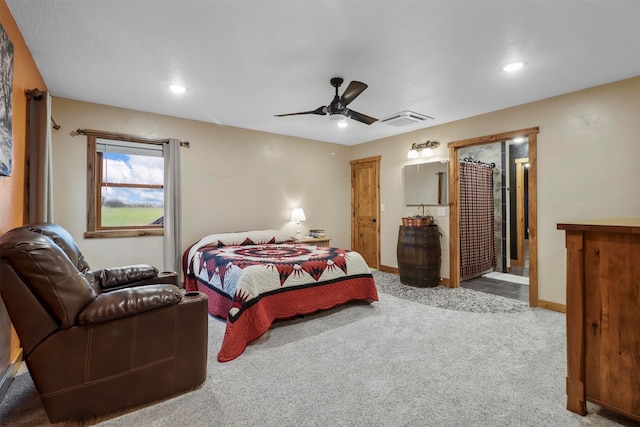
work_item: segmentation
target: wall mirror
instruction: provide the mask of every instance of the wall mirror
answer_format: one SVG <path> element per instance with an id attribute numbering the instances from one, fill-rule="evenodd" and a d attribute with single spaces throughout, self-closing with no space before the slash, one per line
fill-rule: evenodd
<path id="1" fill-rule="evenodd" d="M 403 169 L 404 175 L 405 204 L 408 206 L 421 205 L 448 205 L 448 161 L 438 161 L 436 162 L 406 165 Z"/>

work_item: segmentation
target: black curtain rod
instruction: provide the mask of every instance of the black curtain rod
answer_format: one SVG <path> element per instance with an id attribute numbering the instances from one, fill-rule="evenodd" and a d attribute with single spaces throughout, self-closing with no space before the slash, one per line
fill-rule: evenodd
<path id="1" fill-rule="evenodd" d="M 138 142 L 142 140 L 149 143 L 155 144 L 159 144 L 168 143 L 170 139 L 159 139 L 136 137 L 132 137 L 131 135 L 87 129 L 78 129 L 74 132 L 77 134 L 84 135 L 93 135 L 101 138 L 118 140 Z M 180 146 L 183 147 L 190 148 L 190 141 L 180 141 Z"/>

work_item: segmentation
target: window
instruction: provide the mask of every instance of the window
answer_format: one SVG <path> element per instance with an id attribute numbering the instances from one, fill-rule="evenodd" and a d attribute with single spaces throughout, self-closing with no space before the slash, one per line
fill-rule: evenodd
<path id="1" fill-rule="evenodd" d="M 163 235 L 164 217 L 164 174 L 163 140 L 150 140 L 133 136 L 85 130 L 87 137 L 88 173 L 88 213 L 86 237 L 115 237 L 157 235 Z"/>

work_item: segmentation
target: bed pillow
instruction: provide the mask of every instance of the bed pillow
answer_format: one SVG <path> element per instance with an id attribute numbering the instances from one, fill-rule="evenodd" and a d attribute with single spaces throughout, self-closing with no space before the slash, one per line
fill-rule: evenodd
<path id="1" fill-rule="evenodd" d="M 184 273 L 189 275 L 192 271 L 191 263 L 194 258 L 195 254 L 200 248 L 211 245 L 222 246 L 233 246 L 261 244 L 269 244 L 292 243 L 296 241 L 294 237 L 277 230 L 252 230 L 243 232 L 225 233 L 211 234 L 204 237 L 194 244 L 188 250 L 188 255 L 185 251 L 186 259 L 189 264 Z"/>
<path id="2" fill-rule="evenodd" d="M 210 244 L 216 244 L 220 246 L 259 245 L 260 244 L 276 244 L 295 241 L 295 238 L 287 234 L 277 230 L 251 230 L 249 231 L 226 233 L 212 234 L 201 240 L 206 240 Z"/>

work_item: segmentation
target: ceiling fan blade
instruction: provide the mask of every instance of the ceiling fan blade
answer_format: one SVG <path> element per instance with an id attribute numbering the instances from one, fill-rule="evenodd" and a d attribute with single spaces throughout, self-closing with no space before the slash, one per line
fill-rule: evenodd
<path id="1" fill-rule="evenodd" d="M 326 108 L 325 106 L 321 106 L 314 110 L 302 112 L 283 114 L 273 115 L 276 117 L 281 117 L 295 115 L 303 115 L 308 114 L 325 115 L 326 113 Z"/>
<path id="2" fill-rule="evenodd" d="M 351 81 L 349 85 L 341 97 L 342 105 L 346 106 L 350 103 L 365 90 L 369 86 L 364 83 L 357 81 Z"/>
<path id="3" fill-rule="evenodd" d="M 352 110 L 348 110 L 346 114 L 350 118 L 355 120 L 366 124 L 369 125 L 377 121 L 378 119 L 362 114 Z"/>

